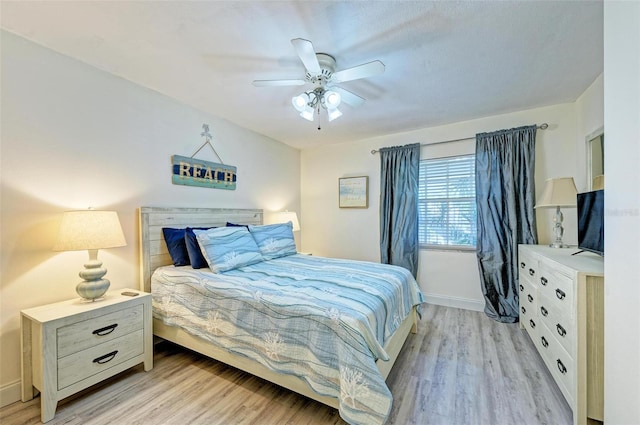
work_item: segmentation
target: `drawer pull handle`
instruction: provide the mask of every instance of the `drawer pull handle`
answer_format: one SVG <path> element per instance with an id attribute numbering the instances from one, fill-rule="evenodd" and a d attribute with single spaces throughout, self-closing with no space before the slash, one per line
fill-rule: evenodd
<path id="1" fill-rule="evenodd" d="M 557 362 L 557 366 L 559 370 L 562 374 L 566 374 L 567 372 L 567 370 L 563 363 L 562 363 L 560 359 L 558 359 Z"/>
<path id="2" fill-rule="evenodd" d="M 117 323 L 93 331 L 92 334 L 99 336 L 104 336 L 109 334 L 113 332 L 118 325 Z"/>
<path id="3" fill-rule="evenodd" d="M 541 313 L 542 315 L 546 317 L 548 314 L 548 310 L 543 306 L 540 307 Z"/>
<path id="4" fill-rule="evenodd" d="M 529 271 L 530 276 L 532 276 L 536 273 L 535 272 L 534 270 L 530 268 Z"/>
<path id="5" fill-rule="evenodd" d="M 118 350 L 116 350 L 99 357 L 94 359 L 93 361 L 94 363 L 103 364 L 107 363 L 112 360 L 114 359 L 118 352 Z"/>
<path id="6" fill-rule="evenodd" d="M 535 328 L 536 324 L 535 323 L 531 318 L 530 321 L 529 320 L 531 328 Z"/>
<path id="7" fill-rule="evenodd" d="M 556 327 L 556 329 L 559 335 L 563 337 L 566 335 L 566 330 L 559 324 L 557 324 Z"/>
<path id="8" fill-rule="evenodd" d="M 525 268 L 525 266 L 526 266 L 524 262 L 521 262 L 520 265 L 521 268 Z"/>
<path id="9" fill-rule="evenodd" d="M 549 344 L 545 337 L 543 337 L 545 336 L 541 337 L 541 340 L 543 347 L 547 348 Z"/>
<path id="10" fill-rule="evenodd" d="M 541 277 L 540 280 L 541 284 L 544 286 L 546 286 L 548 282 L 548 281 L 545 277 Z"/>
<path id="11" fill-rule="evenodd" d="M 528 293 L 527 297 L 529 301 L 529 302 L 533 302 L 533 297 L 529 294 Z"/>
<path id="12" fill-rule="evenodd" d="M 522 284 L 519 285 L 521 293 L 523 290 L 524 292 L 524 288 Z"/>
<path id="13" fill-rule="evenodd" d="M 566 294 L 562 290 L 558 289 L 555 290 L 557 298 L 561 300 L 565 298 Z"/>
<path id="14" fill-rule="evenodd" d="M 522 314 L 526 314 L 526 310 L 524 306 L 521 306 L 521 308 Z"/>

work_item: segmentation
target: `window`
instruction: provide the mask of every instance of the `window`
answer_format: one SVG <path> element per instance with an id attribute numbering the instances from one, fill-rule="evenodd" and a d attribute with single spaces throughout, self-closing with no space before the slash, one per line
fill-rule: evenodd
<path id="1" fill-rule="evenodd" d="M 475 179 L 475 155 L 465 155 L 452 157 L 421 160 L 420 165 L 419 196 L 419 242 L 422 247 L 475 248 L 477 238 L 476 230 Z"/>

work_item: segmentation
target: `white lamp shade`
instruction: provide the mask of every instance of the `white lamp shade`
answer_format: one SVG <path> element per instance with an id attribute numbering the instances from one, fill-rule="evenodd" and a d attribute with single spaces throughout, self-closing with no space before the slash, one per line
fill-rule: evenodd
<path id="1" fill-rule="evenodd" d="M 542 195 L 536 204 L 535 208 L 554 207 L 575 207 L 577 204 L 577 190 L 574 181 L 572 177 L 564 177 L 558 178 L 547 179 L 544 191 Z"/>
<path id="2" fill-rule="evenodd" d="M 313 108 L 312 108 L 307 105 L 304 110 L 301 111 L 300 114 L 301 117 L 309 121 L 313 121 L 314 117 L 314 112 Z"/>
<path id="3" fill-rule="evenodd" d="M 328 121 L 330 122 L 339 117 L 342 116 L 342 112 L 336 108 L 334 109 L 329 109 L 327 110 L 328 116 Z"/>
<path id="4" fill-rule="evenodd" d="M 116 211 L 84 210 L 79 211 L 68 211 L 64 213 L 58 237 L 53 249 L 55 251 L 90 250 L 97 249 L 110 248 L 126 246 L 126 242 Z"/>
<path id="5" fill-rule="evenodd" d="M 334 91 L 328 91 L 323 95 L 324 99 L 325 105 L 328 109 L 332 109 L 336 108 L 340 105 L 341 101 L 341 97 L 340 94 Z"/>
<path id="6" fill-rule="evenodd" d="M 292 98 L 292 104 L 296 110 L 300 112 L 304 111 L 306 106 L 309 101 L 309 96 L 305 93 L 301 93 L 301 94 Z"/>
<path id="7" fill-rule="evenodd" d="M 290 211 L 284 211 L 276 214 L 276 223 L 283 223 L 292 222 L 293 227 L 292 231 L 299 231 L 300 227 L 298 219 L 296 212 Z"/>

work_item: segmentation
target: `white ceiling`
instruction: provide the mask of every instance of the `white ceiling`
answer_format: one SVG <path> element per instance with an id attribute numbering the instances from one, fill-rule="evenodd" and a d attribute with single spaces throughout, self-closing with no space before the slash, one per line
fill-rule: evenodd
<path id="1" fill-rule="evenodd" d="M 2 28 L 81 61 L 298 148 L 345 142 L 575 100 L 603 70 L 603 1 L 438 1 L 42 1 L 1 1 L 0 6 Z M 368 100 L 360 107 L 341 106 L 344 115 L 329 124 L 323 114 L 321 132 L 315 124 L 300 118 L 291 105 L 291 97 L 303 90 L 299 87 L 253 87 L 253 79 L 303 78 L 305 70 L 289 40 L 300 37 L 312 41 L 317 52 L 329 53 L 337 59 L 337 71 L 377 59 L 386 65 L 385 74 L 340 84 Z"/>

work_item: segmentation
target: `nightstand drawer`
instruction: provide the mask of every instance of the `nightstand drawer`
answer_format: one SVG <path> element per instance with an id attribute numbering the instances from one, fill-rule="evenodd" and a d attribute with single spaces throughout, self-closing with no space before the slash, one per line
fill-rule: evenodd
<path id="1" fill-rule="evenodd" d="M 144 352 L 144 331 L 141 329 L 134 332 L 62 358 L 58 359 L 58 390 L 62 389 L 134 357 L 140 355 Z"/>
<path id="2" fill-rule="evenodd" d="M 57 331 L 57 343 L 58 359 L 69 355 L 120 337 L 132 332 L 143 328 L 143 305 L 137 305 L 130 308 L 124 309 L 59 328 Z"/>

